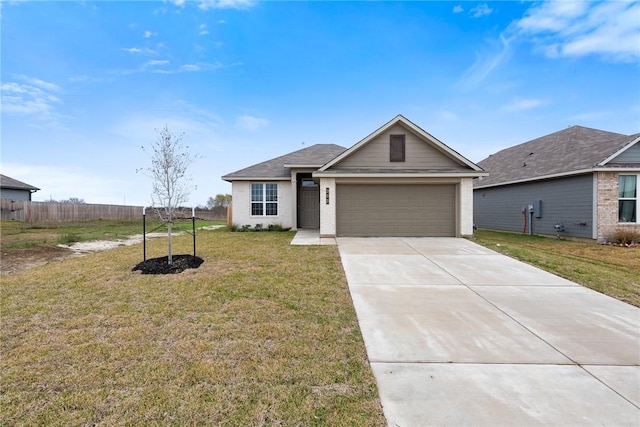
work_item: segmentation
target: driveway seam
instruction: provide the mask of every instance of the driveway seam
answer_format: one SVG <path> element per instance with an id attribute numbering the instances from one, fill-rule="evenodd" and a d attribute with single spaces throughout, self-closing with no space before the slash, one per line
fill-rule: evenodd
<path id="1" fill-rule="evenodd" d="M 494 303 L 476 291 L 469 285 L 465 283 L 434 260 L 422 253 L 419 254 L 425 258 L 443 271 L 450 275 L 460 282 L 460 283 L 489 304 L 515 322 L 524 329 L 556 351 L 565 357 L 576 365 L 580 366 L 580 364 L 536 333 L 530 329 L 514 317 L 499 307 Z M 401 240 L 413 249 L 416 250 L 412 245 L 403 239 Z M 568 288 L 573 286 L 564 286 Z"/>

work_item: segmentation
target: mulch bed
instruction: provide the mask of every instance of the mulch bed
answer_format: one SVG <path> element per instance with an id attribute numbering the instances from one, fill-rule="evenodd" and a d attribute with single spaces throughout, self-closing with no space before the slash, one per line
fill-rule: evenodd
<path id="1" fill-rule="evenodd" d="M 172 265 L 168 265 L 168 256 L 157 258 L 148 259 L 136 265 L 131 271 L 140 271 L 144 274 L 174 274 L 179 273 L 189 268 L 198 268 L 204 261 L 202 258 L 190 255 L 172 255 Z"/>

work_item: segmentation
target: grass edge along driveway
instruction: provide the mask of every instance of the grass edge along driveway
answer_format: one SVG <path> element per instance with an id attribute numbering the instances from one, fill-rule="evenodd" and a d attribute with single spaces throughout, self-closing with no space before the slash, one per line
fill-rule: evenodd
<path id="1" fill-rule="evenodd" d="M 560 239 L 478 229 L 471 240 L 488 248 L 540 268 L 627 303 L 640 307 L 640 248 L 631 248 L 597 244 L 592 241 Z"/>
<path id="2" fill-rule="evenodd" d="M 3 277 L 0 312 L 2 316 L 0 420 L 1 425 L 121 425 L 142 424 L 183 425 L 385 425 L 384 417 L 336 247 L 305 247 L 288 245 L 294 233 L 231 233 L 223 231 L 200 232 L 197 254 L 206 260 L 200 268 L 175 275 L 158 276 L 142 275 L 129 270 L 142 259 L 140 244 L 54 263 Z M 179 236 L 174 243 L 174 254 L 191 252 L 191 236 Z M 164 256 L 165 242 L 161 240 L 148 243 L 148 257 Z"/>

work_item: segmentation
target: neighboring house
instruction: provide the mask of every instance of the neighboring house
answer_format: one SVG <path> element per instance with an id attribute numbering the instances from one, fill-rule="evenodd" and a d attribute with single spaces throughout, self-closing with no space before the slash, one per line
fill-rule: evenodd
<path id="1" fill-rule="evenodd" d="M 479 162 L 479 166 L 489 172 L 489 176 L 474 181 L 474 222 L 477 227 L 490 229 L 527 232 L 533 234 L 547 234 L 596 239 L 601 242 L 609 239 L 620 226 L 640 231 L 640 223 L 638 215 L 640 172 L 640 134 L 625 135 L 578 126 L 573 127 L 500 151 Z"/>
<path id="2" fill-rule="evenodd" d="M 405 118 L 399 115 L 348 149 L 335 145 L 318 144 L 226 175 L 221 178 L 232 183 L 233 203 L 233 223 L 239 225 L 274 224 L 294 228 L 319 228 L 321 236 L 460 236 L 473 234 L 473 204 L 472 185 L 474 178 L 487 175 L 482 169 Z"/>
<path id="3" fill-rule="evenodd" d="M 17 180 L 0 174 L 0 198 L 5 199 L 27 201 L 31 201 L 31 194 L 41 189 Z"/>

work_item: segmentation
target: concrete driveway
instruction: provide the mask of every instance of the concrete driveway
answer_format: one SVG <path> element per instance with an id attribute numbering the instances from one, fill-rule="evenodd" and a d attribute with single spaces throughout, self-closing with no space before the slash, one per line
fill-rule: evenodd
<path id="1" fill-rule="evenodd" d="M 583 426 L 593 425 L 640 426 L 640 309 L 608 297 L 556 276 L 487 249 L 464 239 L 448 238 L 338 238 L 337 242 L 369 358 L 378 385 L 384 412 L 390 426 L 517 426 L 538 425 Z"/>

